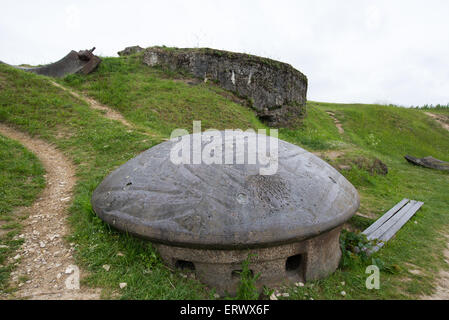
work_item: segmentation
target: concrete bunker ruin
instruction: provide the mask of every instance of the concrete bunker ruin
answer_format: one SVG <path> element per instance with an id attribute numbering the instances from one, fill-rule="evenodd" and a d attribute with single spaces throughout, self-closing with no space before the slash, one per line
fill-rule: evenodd
<path id="1" fill-rule="evenodd" d="M 81 74 L 86 75 L 96 70 L 96 69 L 102 60 L 97 56 L 93 54 L 95 47 L 89 50 L 82 50 L 77 52 L 73 50 L 71 51 L 64 57 L 58 61 L 53 63 L 37 67 L 33 67 L 11 66 L 19 69 L 37 74 L 51 77 L 60 78 L 64 77 L 70 74 Z"/>
<path id="2" fill-rule="evenodd" d="M 208 48 L 178 48 L 152 47 L 144 49 L 137 46 L 127 48 L 118 54 L 123 55 L 143 51 L 143 63 L 151 67 L 160 66 L 174 70 L 186 71 L 195 77 L 206 81 L 210 80 L 216 83 L 221 87 L 234 93 L 238 96 L 247 99 L 249 103 L 260 119 L 271 126 L 278 127 L 289 126 L 297 120 L 306 116 L 306 100 L 308 81 L 305 75 L 288 64 L 278 61 L 253 55 Z"/>
<path id="3" fill-rule="evenodd" d="M 235 161 L 237 156 L 236 138 L 246 133 L 236 131 L 232 140 L 234 144 L 233 164 L 174 164 L 170 155 L 178 142 L 175 138 L 153 147 L 127 162 L 107 176 L 94 192 L 92 199 L 93 209 L 100 218 L 115 228 L 151 241 L 158 250 L 165 263 L 173 268 L 188 269 L 194 272 L 199 280 L 216 289 L 219 294 L 235 294 L 239 284 L 242 263 L 252 253 L 250 268 L 254 274 L 260 273 L 257 283 L 258 289 L 264 286 L 274 287 L 287 283 L 320 279 L 334 272 L 338 266 L 341 255 L 339 237 L 342 225 L 355 213 L 359 206 L 359 197 L 357 191 L 338 171 L 316 156 L 297 146 L 275 138 L 277 142 L 278 164 L 276 173 L 269 175 L 260 175 L 261 164 L 239 164 Z M 244 137 L 245 145 L 243 149 L 247 160 L 250 140 Z M 231 140 L 221 131 L 222 147 Z M 202 151 L 207 144 L 207 139 L 201 139 Z M 194 140 L 195 134 L 187 136 L 190 142 Z"/>

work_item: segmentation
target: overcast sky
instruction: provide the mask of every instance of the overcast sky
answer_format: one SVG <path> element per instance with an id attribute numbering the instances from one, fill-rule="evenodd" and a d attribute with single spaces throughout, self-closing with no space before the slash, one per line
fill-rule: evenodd
<path id="1" fill-rule="evenodd" d="M 145 1 L 130 0 L 110 1 L 65 0 L 53 1 L 0 1 L 0 60 L 12 64 L 43 64 L 58 60 L 72 49 L 78 50 L 96 47 L 95 53 L 106 56 L 117 56 L 116 52 L 130 45 L 150 46 L 159 45 L 182 47 L 210 47 L 265 56 L 289 63 L 309 78 L 308 100 L 335 102 L 390 103 L 405 105 L 449 103 L 449 0 L 371 0 L 235 1 L 231 0 Z"/>

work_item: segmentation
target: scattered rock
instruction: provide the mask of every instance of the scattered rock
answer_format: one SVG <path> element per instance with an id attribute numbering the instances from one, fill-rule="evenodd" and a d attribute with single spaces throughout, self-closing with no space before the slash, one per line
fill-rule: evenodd
<path id="1" fill-rule="evenodd" d="M 449 171 L 449 162 L 442 161 L 438 159 L 431 157 L 417 158 L 409 155 L 405 155 L 407 156 L 404 156 L 407 161 L 413 164 L 429 168 L 438 170 Z"/>
<path id="2" fill-rule="evenodd" d="M 371 174 L 375 173 L 383 175 L 387 175 L 388 173 L 388 169 L 387 165 L 377 158 L 375 158 L 372 165 L 371 170 Z"/>
<path id="3" fill-rule="evenodd" d="M 138 46 L 133 46 L 127 47 L 123 50 L 118 52 L 118 55 L 121 56 L 126 56 L 138 53 L 144 51 L 145 49 L 137 45 Z"/>
<path id="4" fill-rule="evenodd" d="M 337 127 L 339 134 L 343 134 L 344 132 L 344 130 L 341 123 L 337 117 L 336 119 L 335 113 L 331 111 L 326 111 L 326 112 L 334 121 L 336 127 Z"/>
<path id="5" fill-rule="evenodd" d="M 127 285 L 127 283 L 120 283 L 119 285 L 120 289 L 124 289 Z"/>
<path id="6" fill-rule="evenodd" d="M 278 300 L 278 299 L 275 293 L 273 292 L 270 296 L 270 300 Z"/>
<path id="7" fill-rule="evenodd" d="M 106 264 L 102 266 L 104 270 L 109 271 L 110 269 L 110 265 L 108 265 Z"/>
<path id="8" fill-rule="evenodd" d="M 346 163 L 337 165 L 340 169 L 344 168 L 346 169 L 352 165 L 362 170 L 364 170 L 368 172 L 372 175 L 377 174 L 383 175 L 387 175 L 388 173 L 388 169 L 387 165 L 377 158 L 369 158 L 365 156 L 360 156 L 354 159 L 350 159 L 346 160 Z"/>
<path id="9" fill-rule="evenodd" d="M 304 283 L 301 282 L 297 282 L 296 281 L 295 286 L 300 287 L 304 287 Z"/>

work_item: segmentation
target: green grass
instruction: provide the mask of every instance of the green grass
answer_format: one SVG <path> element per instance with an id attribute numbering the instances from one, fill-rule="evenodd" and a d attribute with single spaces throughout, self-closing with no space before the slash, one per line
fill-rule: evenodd
<path id="1" fill-rule="evenodd" d="M 121 58 L 105 58 L 97 71 L 86 77 L 76 75 L 72 75 L 65 78 L 63 84 L 71 86 L 77 90 L 84 91 L 97 100 L 112 107 L 121 113 L 131 122 L 136 125 L 151 129 L 167 137 L 175 128 L 183 128 L 192 131 L 192 121 L 201 119 L 203 127 L 208 128 L 222 129 L 263 127 L 252 111 L 237 104 L 216 93 L 227 94 L 222 90 L 210 83 L 202 83 L 195 85 L 190 85 L 182 81 L 174 82 L 173 78 L 182 78 L 182 75 L 141 65 L 138 55 Z"/>
<path id="2" fill-rule="evenodd" d="M 151 131 L 158 137 L 168 137 L 173 128 L 185 128 L 191 130 L 193 120 L 202 120 L 203 129 L 265 128 L 250 109 L 231 101 L 230 94 L 211 84 L 188 85 L 184 75 L 139 65 L 139 54 L 125 58 L 105 58 L 98 71 L 88 76 L 69 76 L 60 82 L 85 93 L 122 113 L 127 120 L 139 129 L 131 131 L 117 122 L 104 119 L 100 112 L 89 109 L 85 103 L 50 85 L 45 78 L 0 66 L 0 120 L 54 143 L 70 157 L 77 166 L 78 181 L 71 213 L 73 236 L 71 240 L 77 244 L 76 256 L 79 262 L 90 274 L 86 281 L 89 285 L 104 287 L 106 295 L 117 291 L 123 299 L 175 299 L 211 297 L 212 293 L 190 278 L 186 279 L 164 268 L 157 254 L 148 243 L 114 231 L 95 216 L 90 204 L 90 197 L 97 184 L 113 169 L 161 140 L 145 136 L 142 131 Z M 365 268 L 374 261 L 350 256 L 333 275 L 326 279 L 307 283 L 305 287 L 285 288 L 293 299 L 387 299 L 414 298 L 421 294 L 431 293 L 437 271 L 447 267 L 442 254 L 446 241 L 442 234 L 449 224 L 449 175 L 443 172 L 417 167 L 406 162 L 403 157 L 407 153 L 418 157 L 430 155 L 449 162 L 449 133 L 421 110 L 408 109 L 391 106 L 339 104 L 308 102 L 307 116 L 301 127 L 280 129 L 280 138 L 301 146 L 311 151 L 341 150 L 345 154 L 337 159 L 326 159 L 332 166 L 350 165 L 350 169 L 341 171 L 357 188 L 361 197 L 360 213 L 375 217 L 380 216 L 403 198 L 420 200 L 426 203 L 388 244 L 372 257 L 381 268 L 381 290 L 367 290 Z M 352 164 L 359 157 L 370 159 L 378 158 L 388 165 L 389 173 L 385 176 L 371 173 Z M 355 216 L 349 223 L 360 231 L 374 220 Z M 332 111 L 341 122 L 346 132 L 340 134 L 326 111 Z M 414 275 L 408 271 L 410 264 L 421 271 L 423 275 Z M 118 282 L 127 282 L 128 286 L 122 291 L 118 290 Z M 112 266 L 108 273 L 101 267 L 106 263 Z"/>
<path id="3" fill-rule="evenodd" d="M 36 156 L 31 153 L 18 143 L 0 135 L 0 243 L 0 293 L 9 292 L 8 281 L 11 272 L 14 268 L 14 263 L 9 263 L 8 259 L 13 257 L 16 250 L 21 245 L 22 241 L 12 239 L 21 231 L 21 226 L 20 221 L 26 217 L 26 214 L 19 212 L 18 208 L 29 206 L 33 202 L 37 195 L 45 185 L 43 168 Z"/>
<path id="4" fill-rule="evenodd" d="M 308 102 L 307 107 L 307 117 L 303 120 L 302 125 L 297 128 L 281 128 L 279 134 L 280 138 L 299 145 L 311 150 L 318 150 L 339 149 L 344 147 L 345 143 L 338 133 L 338 129 L 336 128 L 332 119 L 324 112 L 320 109 L 318 104 L 314 102 Z"/>
<path id="5" fill-rule="evenodd" d="M 108 172 L 155 144 L 146 136 L 122 126 L 117 122 L 105 119 L 100 112 L 91 110 L 86 104 L 75 99 L 69 94 L 53 86 L 45 78 L 13 69 L 4 65 L 0 65 L 1 86 L 0 97 L 0 121 L 8 123 L 24 131 L 53 143 L 65 153 L 76 164 L 78 182 L 75 189 L 75 199 L 70 211 L 70 218 L 73 234 L 69 241 L 76 243 L 75 255 L 80 265 L 91 274 L 83 282 L 90 285 L 104 287 L 104 296 L 117 295 L 125 299 L 195 299 L 209 297 L 211 293 L 207 292 L 202 285 L 192 279 L 185 279 L 178 274 L 171 272 L 163 266 L 159 257 L 149 243 L 112 230 L 97 217 L 92 210 L 90 200 L 92 192 Z M 119 282 L 127 282 L 128 286 L 124 290 L 119 289 Z M 106 263 L 112 266 L 108 273 L 101 267 Z"/>
<path id="6" fill-rule="evenodd" d="M 346 132 L 341 136 L 342 148 L 347 154 L 334 160 L 327 159 L 333 165 L 346 164 L 360 156 L 371 158 L 377 157 L 388 165 L 389 173 L 385 176 L 371 174 L 354 166 L 349 170 L 341 171 L 357 188 L 361 197 L 361 206 L 359 210 L 362 214 L 380 216 L 403 198 L 425 201 L 425 205 L 417 213 L 384 248 L 373 256 L 384 268 L 381 273 L 381 290 L 370 291 L 365 288 L 365 269 L 372 261 L 358 261 L 348 267 L 342 267 L 329 278 L 309 284 L 292 292 L 291 298 L 344 298 L 339 292 L 346 291 L 346 298 L 366 299 L 389 298 L 411 298 L 431 292 L 433 280 L 439 269 L 447 267 L 441 255 L 447 241 L 441 236 L 449 222 L 449 193 L 449 175 L 445 172 L 441 172 L 410 165 L 402 158 L 406 153 L 421 157 L 431 155 L 442 160 L 449 161 L 449 134 L 438 124 L 419 110 L 389 106 L 367 105 L 345 105 L 309 102 L 320 112 L 333 111 L 341 122 Z M 352 225 L 362 230 L 374 221 L 355 216 L 351 221 Z M 422 271 L 421 277 L 408 272 L 409 264 Z"/>

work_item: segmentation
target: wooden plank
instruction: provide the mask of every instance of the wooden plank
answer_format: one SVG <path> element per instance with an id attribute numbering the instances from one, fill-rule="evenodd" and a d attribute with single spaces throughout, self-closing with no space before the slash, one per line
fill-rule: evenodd
<path id="1" fill-rule="evenodd" d="M 376 252 L 381 249 L 384 245 L 385 244 L 384 242 L 380 242 L 376 244 L 372 249 L 368 250 L 367 254 L 370 255 Z"/>
<path id="2" fill-rule="evenodd" d="M 407 204 L 410 200 L 408 199 L 404 199 L 401 201 L 392 208 L 381 217 L 377 220 L 369 227 L 365 230 L 363 232 L 366 236 L 378 229 L 381 226 L 388 220 L 397 212 Z"/>
<path id="3" fill-rule="evenodd" d="M 402 218 L 403 214 L 405 214 L 411 208 L 415 205 L 416 201 L 412 200 L 403 207 L 385 223 L 376 230 L 369 235 L 367 236 L 368 240 L 378 239 L 388 230 Z"/>
<path id="4" fill-rule="evenodd" d="M 409 209 L 406 213 L 402 215 L 401 219 L 399 220 L 378 239 L 385 242 L 389 241 L 402 226 L 419 210 L 424 203 L 422 202 L 415 202 L 415 203 L 412 208 Z"/>
<path id="5" fill-rule="evenodd" d="M 384 246 L 386 242 L 390 240 L 402 227 L 421 207 L 424 203 L 418 201 L 412 200 L 408 203 L 389 219 L 369 235 L 369 240 L 378 239 L 379 241 L 374 247 L 367 252 L 369 256 L 370 255 L 376 252 Z"/>

